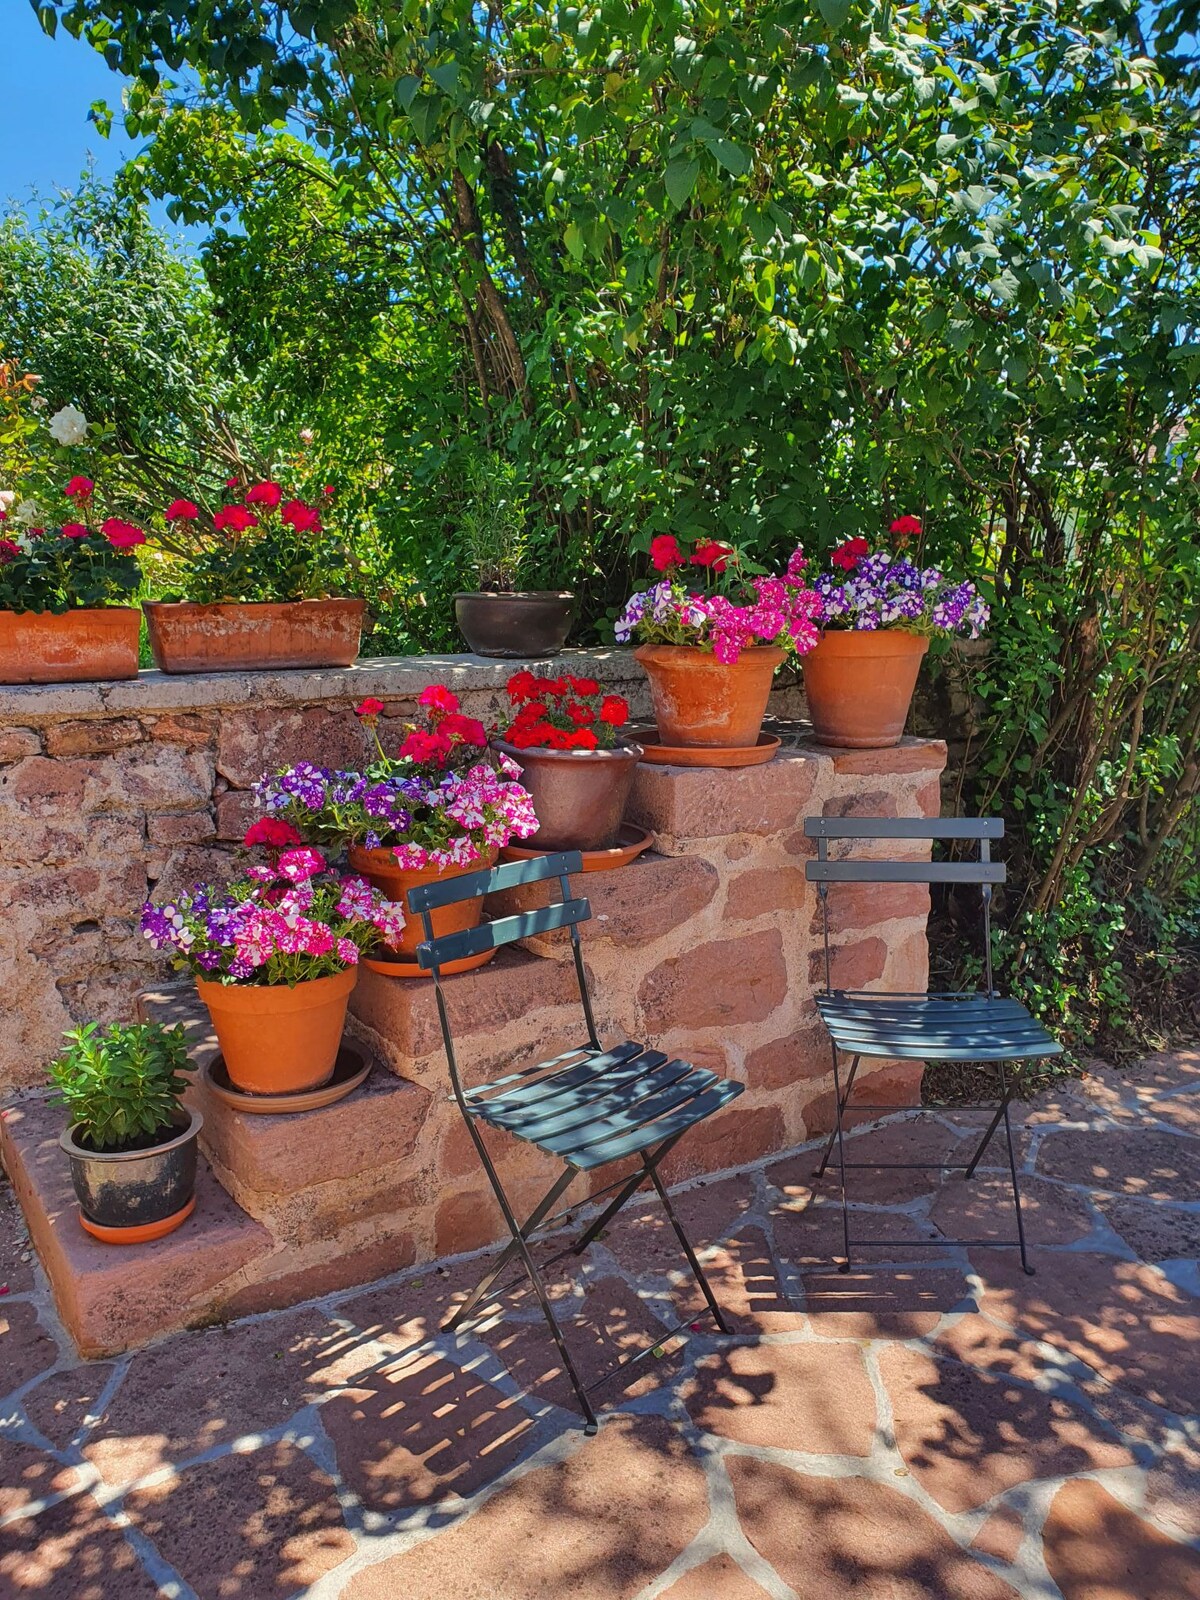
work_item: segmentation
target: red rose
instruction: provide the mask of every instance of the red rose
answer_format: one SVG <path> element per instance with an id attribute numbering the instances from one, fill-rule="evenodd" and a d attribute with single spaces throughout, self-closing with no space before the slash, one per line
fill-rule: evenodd
<path id="1" fill-rule="evenodd" d="M 656 570 L 661 572 L 685 565 L 685 558 L 675 537 L 668 535 L 658 535 L 650 543 L 650 561 Z"/>
<path id="2" fill-rule="evenodd" d="M 898 536 L 901 540 L 921 534 L 922 524 L 919 518 L 910 514 L 906 514 L 894 520 L 889 527 L 889 532 Z"/>
<path id="3" fill-rule="evenodd" d="M 69 481 L 65 488 L 64 493 L 68 498 L 78 498 L 84 501 L 90 497 L 94 489 L 94 482 L 90 478 L 80 475 L 74 475 Z"/>
<path id="4" fill-rule="evenodd" d="M 861 558 L 869 553 L 869 544 L 865 538 L 856 537 L 846 541 L 835 550 L 831 557 L 831 563 L 847 572 L 853 571 Z"/>
<path id="5" fill-rule="evenodd" d="M 246 847 L 263 846 L 279 849 L 302 844 L 302 836 L 290 823 L 278 818 L 264 817 L 251 824 L 244 835 L 243 843 Z"/>
<path id="6" fill-rule="evenodd" d="M 195 520 L 199 514 L 198 505 L 188 500 L 177 497 L 166 509 L 164 516 L 167 521 L 184 520 Z"/>
<path id="7" fill-rule="evenodd" d="M 601 704 L 599 715 L 601 720 L 616 728 L 623 726 L 629 719 L 629 709 L 626 700 L 619 696 L 611 695 L 604 698 Z"/>
<path id="8" fill-rule="evenodd" d="M 89 530 L 85 524 L 71 522 L 62 524 L 60 531 L 63 537 L 74 539 L 84 538 L 88 536 Z"/>
<path id="9" fill-rule="evenodd" d="M 378 716 L 384 709 L 384 702 L 374 697 L 365 697 L 354 709 L 354 714 L 364 719 L 372 719 Z"/>
<path id="10" fill-rule="evenodd" d="M 279 484 L 271 481 L 264 481 L 250 487 L 244 497 L 246 504 L 260 504 L 269 509 L 275 509 L 279 505 L 282 498 L 282 489 Z"/>
<path id="11" fill-rule="evenodd" d="M 433 713 L 445 714 L 458 711 L 460 703 L 458 697 L 450 690 L 444 686 L 435 684 L 424 689 L 418 698 L 418 704 Z"/>
<path id="12" fill-rule="evenodd" d="M 110 517 L 102 525 L 101 531 L 114 548 L 123 549 L 135 547 L 146 542 L 146 536 L 142 529 L 121 519 Z"/>
<path id="13" fill-rule="evenodd" d="M 692 564 L 709 568 L 715 572 L 722 573 L 726 570 L 729 557 L 734 553 L 732 547 L 719 541 L 709 539 L 700 542 L 695 548 L 690 559 Z"/>

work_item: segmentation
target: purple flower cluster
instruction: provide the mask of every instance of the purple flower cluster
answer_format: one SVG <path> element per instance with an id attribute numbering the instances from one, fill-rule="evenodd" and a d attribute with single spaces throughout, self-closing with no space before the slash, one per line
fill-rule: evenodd
<path id="1" fill-rule="evenodd" d="M 916 632 L 965 632 L 975 639 L 988 620 L 989 610 L 971 582 L 951 583 L 938 567 L 920 568 L 907 557 L 880 552 L 862 557 L 849 571 L 820 573 L 816 581 L 824 626 L 860 630 L 900 628 Z"/>
<path id="2" fill-rule="evenodd" d="M 378 943 L 395 943 L 405 923 L 401 906 L 385 899 L 360 877 L 342 877 L 330 871 L 319 851 L 300 847 L 281 854 L 273 867 L 256 866 L 224 890 L 202 886 L 166 905 L 144 904 L 141 921 L 143 934 L 155 948 L 171 952 L 176 966 L 200 976 L 229 983 L 291 984 L 332 974 L 358 962 L 360 954 Z"/>

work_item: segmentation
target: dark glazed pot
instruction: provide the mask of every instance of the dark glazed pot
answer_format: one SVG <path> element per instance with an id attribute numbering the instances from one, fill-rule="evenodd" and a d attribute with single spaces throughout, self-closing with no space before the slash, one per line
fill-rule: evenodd
<path id="1" fill-rule="evenodd" d="M 518 659 L 540 658 L 555 655 L 564 647 L 572 620 L 574 596 L 570 591 L 503 592 L 478 592 L 460 593 L 455 596 L 455 613 L 458 626 L 471 651 L 482 656 Z"/>
<path id="2" fill-rule="evenodd" d="M 197 1138 L 203 1120 L 199 1113 L 182 1107 L 175 1136 L 157 1145 L 130 1151 L 95 1151 L 75 1141 L 71 1127 L 63 1131 L 59 1143 L 69 1159 L 73 1188 L 85 1217 L 106 1228 L 140 1228 L 174 1216 L 187 1207 L 194 1194 L 197 1162 Z"/>
<path id="3" fill-rule="evenodd" d="M 641 746 L 632 743 L 601 751 L 561 751 L 543 747 L 519 748 L 497 738 L 492 745 L 521 766 L 521 782 L 531 795 L 540 827 L 535 834 L 521 841 L 523 848 L 539 850 L 604 850 L 616 844 L 637 764 L 643 754 Z"/>

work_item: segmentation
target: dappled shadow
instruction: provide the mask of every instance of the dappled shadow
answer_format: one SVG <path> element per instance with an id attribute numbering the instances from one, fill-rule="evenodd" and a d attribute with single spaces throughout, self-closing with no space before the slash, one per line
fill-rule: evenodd
<path id="1" fill-rule="evenodd" d="M 975 1303 L 963 1272 L 959 1268 L 910 1269 L 888 1268 L 856 1269 L 844 1274 L 831 1267 L 802 1273 L 803 1303 L 814 1332 L 833 1338 L 902 1339 L 928 1335 L 946 1313 L 972 1307 Z"/>

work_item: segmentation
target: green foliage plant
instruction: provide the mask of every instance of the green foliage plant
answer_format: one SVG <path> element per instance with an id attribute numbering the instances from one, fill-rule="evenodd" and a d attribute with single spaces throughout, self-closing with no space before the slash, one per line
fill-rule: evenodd
<path id="1" fill-rule="evenodd" d="M 468 471 L 468 496 L 462 515 L 461 538 L 467 564 L 474 571 L 479 590 L 510 592 L 516 589 L 519 574 L 528 552 L 528 496 L 520 487 L 515 465 L 492 451 L 471 461 Z"/>
<path id="2" fill-rule="evenodd" d="M 58 1092 L 52 1103 L 66 1108 L 73 1136 L 83 1146 L 100 1152 L 146 1147 L 175 1135 L 189 1063 L 183 1028 L 152 1023 L 102 1025 L 92 1022 L 65 1033 L 66 1047 L 48 1070 Z"/>

